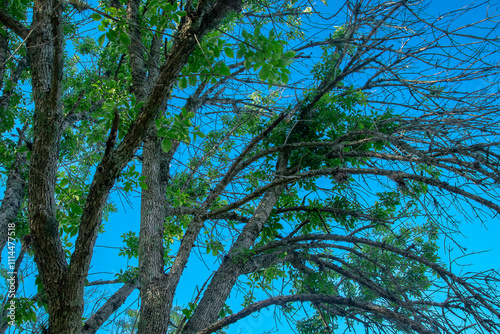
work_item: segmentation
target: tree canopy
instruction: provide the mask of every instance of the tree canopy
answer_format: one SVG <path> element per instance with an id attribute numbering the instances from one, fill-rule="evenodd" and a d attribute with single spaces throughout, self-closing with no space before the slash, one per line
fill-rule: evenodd
<path id="1" fill-rule="evenodd" d="M 0 334 L 13 327 L 20 333 L 91 333 L 110 328 L 127 298 L 139 290 L 140 306 L 113 323 L 124 333 L 223 333 L 231 325 L 266 308 L 290 322 L 297 333 L 331 333 L 362 328 L 371 333 L 492 333 L 500 331 L 500 304 L 497 269 L 469 272 L 442 257 L 442 247 L 453 246 L 465 257 L 468 249 L 456 239 L 464 222 L 478 224 L 498 224 L 500 180 L 498 18 L 493 5 L 477 3 L 438 14 L 432 2 L 413 0 L 387 1 L 351 0 L 316 3 L 308 1 L 172 0 L 97 0 L 1 1 L 0 11 L 0 162 L 4 194 L 0 209 L 0 232 L 5 298 L 0 316 Z M 129 230 L 115 254 L 131 261 L 112 278 L 91 276 L 94 247 L 100 235 L 114 233 L 109 221 L 125 210 L 140 211 L 139 221 L 128 220 Z M 202 256 L 212 274 L 200 276 L 190 292 L 177 288 L 186 267 L 195 255 Z M 189 305 L 174 305 L 178 294 L 195 294 Z M 235 292 L 241 297 L 239 306 L 228 301 Z M 109 284 L 120 286 L 110 294 Z"/>

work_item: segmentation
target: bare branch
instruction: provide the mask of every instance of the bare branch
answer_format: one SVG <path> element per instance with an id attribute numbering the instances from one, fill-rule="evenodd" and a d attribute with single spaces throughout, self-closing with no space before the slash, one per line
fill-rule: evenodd
<path id="1" fill-rule="evenodd" d="M 243 310 L 220 320 L 214 324 L 198 332 L 198 334 L 207 334 L 212 333 L 245 317 L 264 308 L 274 305 L 285 305 L 292 302 L 311 302 L 324 303 L 330 305 L 340 305 L 362 310 L 374 314 L 402 325 L 407 328 L 425 334 L 433 334 L 417 321 L 415 321 L 403 314 L 380 306 L 339 296 L 333 296 L 317 294 L 298 294 L 296 295 L 280 296 L 274 297 L 252 304 Z"/>
<path id="2" fill-rule="evenodd" d="M 84 324 L 82 333 L 86 334 L 93 334 L 97 332 L 97 331 L 108 318 L 112 314 L 125 302 L 128 297 L 138 286 L 138 282 L 135 280 L 125 284 L 108 299 L 105 304 L 101 306 L 99 310 L 90 317 Z M 100 284 L 100 282 L 94 282 Z M 94 285 L 93 283 L 88 285 Z"/>

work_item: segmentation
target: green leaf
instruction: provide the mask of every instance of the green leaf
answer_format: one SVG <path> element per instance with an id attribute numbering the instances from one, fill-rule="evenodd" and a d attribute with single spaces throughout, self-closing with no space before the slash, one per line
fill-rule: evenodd
<path id="1" fill-rule="evenodd" d="M 100 15 L 97 13 L 93 13 L 91 16 L 92 19 L 96 21 L 98 21 L 102 19 L 101 15 Z"/>
<path id="2" fill-rule="evenodd" d="M 190 311 L 187 309 L 183 309 L 182 312 L 185 316 L 188 320 L 189 319 L 191 315 L 191 311 Z"/>
<path id="3" fill-rule="evenodd" d="M 119 38 L 122 43 L 126 45 L 130 45 L 131 43 L 131 39 L 129 35 L 125 32 L 121 32 Z"/>
<path id="4" fill-rule="evenodd" d="M 290 51 L 285 52 L 282 56 L 282 57 L 289 58 L 293 58 L 295 55 L 295 51 L 290 50 Z"/>
<path id="5" fill-rule="evenodd" d="M 140 180 L 139 185 L 141 188 L 141 189 L 146 190 L 148 189 L 148 187 L 146 183 L 142 181 L 141 182 Z"/>
<path id="6" fill-rule="evenodd" d="M 272 53 L 271 49 L 266 49 L 264 53 L 265 59 L 268 60 L 272 59 Z"/>
<path id="7" fill-rule="evenodd" d="M 182 90 L 186 88 L 188 84 L 186 77 L 182 77 L 179 82 L 179 88 Z"/>
<path id="8" fill-rule="evenodd" d="M 110 30 L 106 33 L 106 37 L 112 42 L 116 42 L 116 41 L 118 37 L 118 33 L 114 30 Z"/>
<path id="9" fill-rule="evenodd" d="M 190 75 L 188 78 L 188 82 L 190 86 L 195 86 L 197 82 L 197 76 L 195 75 Z"/>
<path id="10" fill-rule="evenodd" d="M 244 66 L 247 70 L 251 68 L 252 66 L 251 60 L 250 62 L 248 59 L 244 61 Z"/>
<path id="11" fill-rule="evenodd" d="M 27 146 L 23 146 L 18 149 L 18 153 L 22 153 L 28 151 L 28 150 Z"/>
<path id="12" fill-rule="evenodd" d="M 70 210 L 77 215 L 80 215 L 83 211 L 82 207 L 76 203 L 74 203 L 74 202 L 70 204 Z"/>
<path id="13" fill-rule="evenodd" d="M 214 47 L 213 50 L 214 55 L 216 58 L 220 56 L 220 51 L 221 51 L 218 47 Z"/>
<path id="14" fill-rule="evenodd" d="M 156 15 L 155 10 L 148 10 L 144 15 L 144 16 L 146 19 L 150 19 L 155 13 Z"/>
<path id="15" fill-rule="evenodd" d="M 281 81 L 286 84 L 287 82 L 288 84 L 289 79 L 288 75 L 284 73 L 281 73 Z"/>
<path id="16" fill-rule="evenodd" d="M 275 66 L 277 67 L 284 68 L 292 63 L 293 63 L 293 59 L 287 58 L 285 59 L 281 59 L 277 61 Z"/>
<path id="17" fill-rule="evenodd" d="M 65 187 L 69 182 L 70 181 L 66 178 L 62 179 L 59 185 L 61 188 Z"/>
<path id="18" fill-rule="evenodd" d="M 243 58 L 245 54 L 245 50 L 241 48 L 237 51 L 237 55 L 236 55 L 238 59 Z"/>
<path id="19" fill-rule="evenodd" d="M 259 73 L 259 78 L 264 81 L 265 80 L 268 78 L 269 74 L 269 70 L 267 66 L 265 67 L 263 67 Z"/>
<path id="20" fill-rule="evenodd" d="M 173 144 L 171 140 L 167 138 L 164 138 L 161 143 L 161 147 L 164 152 L 167 153 L 169 152 L 172 147 Z"/>
<path id="21" fill-rule="evenodd" d="M 254 31 L 254 36 L 257 37 L 260 35 L 260 28 L 261 27 L 257 26 Z"/>
<path id="22" fill-rule="evenodd" d="M 229 76 L 231 74 L 230 71 L 229 67 L 225 64 L 221 64 L 220 70 L 220 74 L 225 76 Z"/>
<path id="23" fill-rule="evenodd" d="M 104 43 L 106 34 L 102 34 L 98 39 L 98 43 L 99 47 L 102 47 Z"/>
<path id="24" fill-rule="evenodd" d="M 232 58 L 234 58 L 234 53 L 232 49 L 228 47 L 227 47 L 223 49 L 225 50 L 224 51 L 227 57 Z"/>

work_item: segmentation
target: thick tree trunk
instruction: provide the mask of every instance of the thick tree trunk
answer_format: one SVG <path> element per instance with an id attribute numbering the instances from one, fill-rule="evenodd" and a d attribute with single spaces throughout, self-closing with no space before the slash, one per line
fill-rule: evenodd
<path id="1" fill-rule="evenodd" d="M 34 2 L 32 31 L 27 43 L 32 65 L 32 86 L 35 105 L 33 131 L 33 148 L 30 162 L 29 179 L 29 207 L 30 228 L 33 238 L 34 257 L 39 270 L 39 274 L 47 297 L 50 333 L 79 333 L 81 329 L 81 318 L 83 311 L 83 287 L 74 289 L 75 282 L 68 281 L 66 274 L 68 268 L 59 234 L 59 227 L 56 219 L 55 196 L 56 173 L 58 166 L 58 157 L 63 117 L 61 98 L 61 90 L 63 56 L 62 3 L 58 1 L 43 1 L 39 0 Z"/>
<path id="2" fill-rule="evenodd" d="M 143 174 L 146 178 L 147 189 L 143 189 L 141 205 L 141 229 L 139 241 L 139 279 L 141 290 L 141 307 L 138 333 L 166 333 L 168 329 L 169 318 L 175 292 L 184 265 L 172 275 L 168 276 L 164 273 L 164 250 L 163 246 L 166 192 L 169 174 L 169 163 L 177 146 L 176 144 L 168 154 L 164 154 L 161 149 L 159 140 L 156 135 L 154 125 L 144 143 L 143 160 Z M 174 42 L 174 46 L 166 61 L 166 65 L 170 65 L 176 60 L 186 63 L 187 55 L 175 51 L 186 49 L 193 50 L 199 39 L 206 33 L 213 28 L 232 10 L 241 10 L 241 5 L 239 1 L 226 2 L 199 3 L 196 10 L 201 16 L 198 22 L 183 21 Z M 148 89 L 146 82 L 156 78 L 156 73 L 149 68 L 150 77 L 146 80 L 144 63 L 131 54 L 132 75 L 134 83 L 133 88 L 137 96 L 142 96 Z M 134 20 L 136 11 L 134 1 L 130 1 L 129 6 L 129 18 Z M 139 37 L 139 32 L 133 29 L 129 32 L 134 36 Z M 152 48 L 160 42 L 154 37 Z M 182 47 L 176 48 L 177 43 L 183 40 Z M 186 260 L 190 254 L 186 251 Z M 153 49 L 152 56 L 157 56 Z M 162 81 L 162 73 L 158 78 Z M 166 99 L 164 94 L 160 99 Z"/>
<path id="3" fill-rule="evenodd" d="M 143 144 L 142 175 L 148 188 L 142 189 L 140 231 L 138 248 L 140 296 L 141 300 L 140 314 L 138 326 L 138 333 L 167 333 L 170 306 L 166 292 L 167 279 L 164 270 L 164 249 L 163 245 L 166 198 L 166 190 L 169 172 L 168 167 L 172 154 L 167 156 L 162 150 L 155 125 L 152 125 L 149 130 Z M 144 63 L 142 36 L 138 20 L 138 11 L 140 0 L 129 0 L 127 8 L 128 21 L 137 23 L 129 27 L 129 33 L 132 37 L 129 54 L 132 79 L 131 93 L 135 94 L 138 101 L 143 101 L 151 91 L 154 81 L 159 76 L 158 69 L 150 64 L 157 64 L 159 60 L 160 45 L 158 38 L 154 36 L 150 51 L 148 66 Z M 168 96 L 165 96 L 161 109 L 165 108 Z"/>
<path id="4" fill-rule="evenodd" d="M 142 190 L 141 203 L 141 216 L 139 246 L 139 276 L 141 304 L 138 333 L 166 333 L 168 326 L 171 305 L 167 293 L 167 278 L 164 271 L 164 249 L 163 245 L 166 196 L 166 190 L 168 179 L 168 163 L 166 155 L 162 152 L 159 141 L 156 135 L 156 129 L 152 128 L 144 143 L 143 150 L 143 158 L 142 173 L 148 188 Z"/>

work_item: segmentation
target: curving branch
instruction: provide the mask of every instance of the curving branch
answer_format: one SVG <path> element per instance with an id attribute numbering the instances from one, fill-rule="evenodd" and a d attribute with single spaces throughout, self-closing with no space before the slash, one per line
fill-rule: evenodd
<path id="1" fill-rule="evenodd" d="M 387 251 L 420 263 L 431 269 L 443 279 L 449 281 L 448 285 L 453 292 L 454 288 L 457 297 L 462 298 L 468 294 L 478 302 L 479 307 L 483 307 L 496 316 L 500 318 L 500 310 L 496 309 L 500 307 L 500 301 L 495 300 L 495 297 L 491 297 L 483 293 L 479 293 L 480 289 L 471 284 L 464 278 L 458 276 L 438 264 L 431 261 L 425 257 L 415 254 L 411 247 L 404 249 L 398 248 L 387 243 L 350 235 L 348 236 L 332 234 L 326 235 L 306 235 L 294 237 L 290 239 L 272 242 L 265 246 L 256 249 L 255 252 L 259 253 L 265 250 L 296 243 L 308 241 L 317 242 L 323 240 L 329 240 L 337 242 L 344 242 L 374 247 L 383 251 Z M 331 245 L 327 246 L 318 243 L 315 247 L 332 247 Z M 462 293 L 457 290 L 456 286 L 460 286 L 463 291 Z M 489 280 L 496 281 L 492 275 Z M 307 246 L 312 248 L 312 245 Z"/>
<path id="2" fill-rule="evenodd" d="M 375 304 L 368 303 L 350 298 L 318 294 L 298 294 L 296 295 L 290 295 L 278 296 L 254 303 L 247 307 L 243 310 L 220 320 L 208 327 L 207 327 L 196 334 L 210 334 L 242 319 L 253 313 L 257 312 L 262 309 L 274 305 L 279 305 L 284 306 L 288 303 L 299 302 L 324 303 L 328 305 L 341 306 L 355 309 L 370 313 L 417 332 L 423 334 L 432 334 L 433 332 L 429 330 L 418 321 L 416 321 L 404 314 Z"/>

